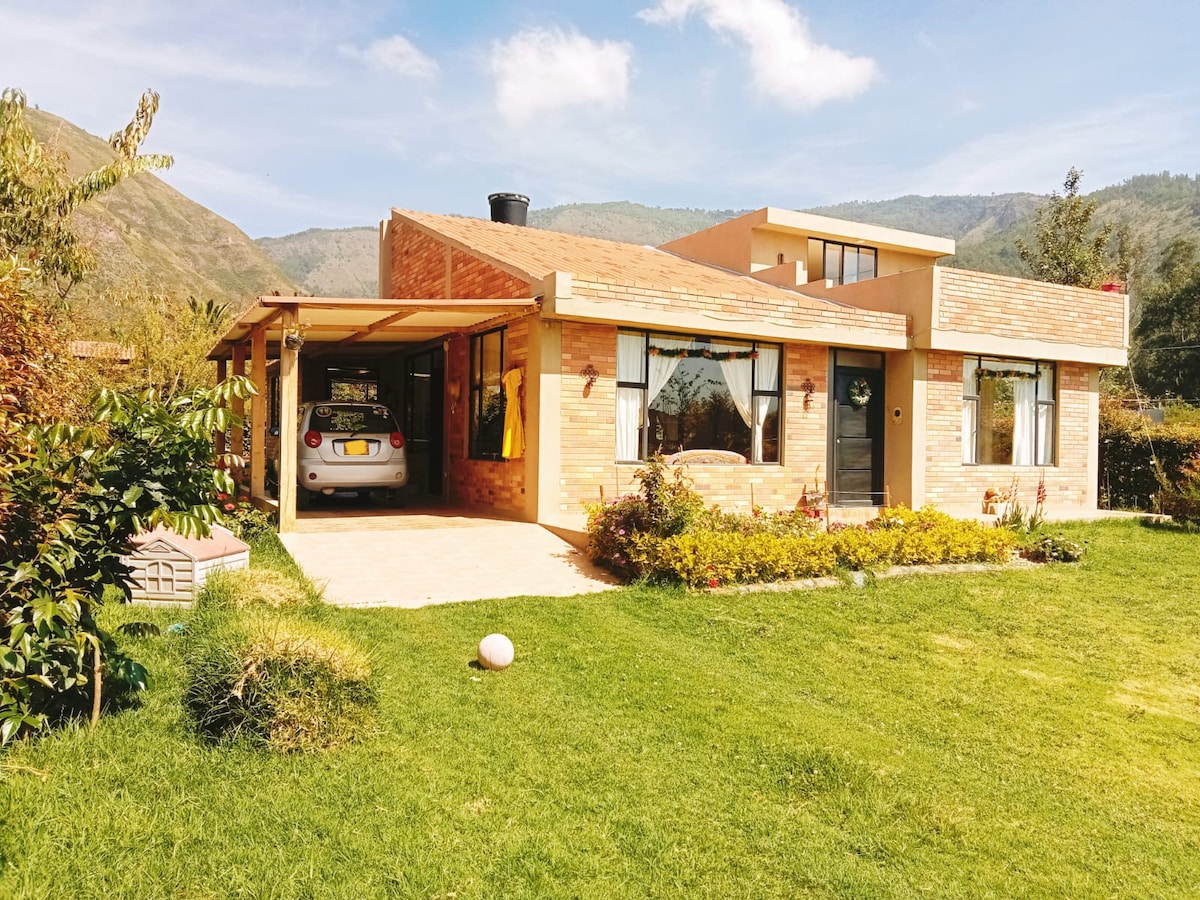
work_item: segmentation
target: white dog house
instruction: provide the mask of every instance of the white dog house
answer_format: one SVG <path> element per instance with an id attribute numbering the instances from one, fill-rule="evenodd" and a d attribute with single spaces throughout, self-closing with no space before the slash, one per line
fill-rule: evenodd
<path id="1" fill-rule="evenodd" d="M 249 565 L 249 546 L 226 528 L 214 525 L 208 538 L 186 538 L 161 526 L 131 538 L 132 552 L 122 559 L 130 567 L 133 581 L 132 600 L 145 602 L 174 601 L 192 601 L 212 571 L 223 569 L 244 569 Z"/>

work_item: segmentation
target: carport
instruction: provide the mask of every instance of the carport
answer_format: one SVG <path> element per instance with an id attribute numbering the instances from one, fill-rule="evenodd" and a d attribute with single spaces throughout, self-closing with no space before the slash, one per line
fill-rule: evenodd
<path id="1" fill-rule="evenodd" d="M 238 318 L 208 355 L 218 365 L 218 377 L 248 374 L 259 392 L 251 401 L 248 423 L 231 430 L 228 450 L 243 457 L 248 443 L 249 492 L 253 502 L 261 506 L 275 507 L 266 489 L 269 435 L 268 412 L 273 402 L 278 404 L 278 508 L 280 532 L 292 532 L 296 526 L 297 417 L 293 413 L 304 399 L 326 399 L 305 390 L 302 375 L 304 363 L 318 358 L 367 364 L 385 358 L 398 359 L 432 349 L 443 350 L 453 336 L 494 328 L 535 311 L 540 303 L 537 297 L 509 299 L 392 299 L 262 296 Z M 447 408 L 452 401 L 444 368 L 438 397 Z M 240 419 L 246 417 L 243 401 L 234 400 L 233 409 Z M 218 452 L 226 452 L 226 435 L 216 435 Z M 278 389 L 276 394 L 267 370 L 277 371 Z"/>

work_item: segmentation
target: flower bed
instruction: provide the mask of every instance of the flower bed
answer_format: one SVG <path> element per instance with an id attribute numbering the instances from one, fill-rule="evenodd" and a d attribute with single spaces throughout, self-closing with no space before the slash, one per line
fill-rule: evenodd
<path id="1" fill-rule="evenodd" d="M 1008 529 L 988 527 L 972 520 L 959 520 L 932 509 L 889 508 L 863 526 L 833 525 L 828 531 L 820 521 L 792 511 L 770 513 L 757 509 L 750 515 L 725 512 L 715 507 L 706 509 L 680 470 L 669 480 L 661 463 L 653 460 L 637 474 L 643 484 L 643 493 L 589 507 L 590 558 L 629 580 L 644 578 L 682 583 L 691 587 L 716 587 L 729 584 L 778 581 L 829 575 L 839 569 L 860 570 L 906 565 L 1009 561 L 1018 545 L 1018 538 Z"/>

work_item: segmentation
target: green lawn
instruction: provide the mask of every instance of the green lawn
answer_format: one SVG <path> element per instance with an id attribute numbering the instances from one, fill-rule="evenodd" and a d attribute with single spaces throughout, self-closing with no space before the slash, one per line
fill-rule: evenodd
<path id="1" fill-rule="evenodd" d="M 361 746 L 327 755 L 287 756 L 203 746 L 192 737 L 180 708 L 181 667 L 175 638 L 137 640 L 135 649 L 158 677 L 143 707 L 106 719 L 96 733 L 71 729 L 0 757 L 0 893 L 23 897 L 891 897 L 1196 897 L 1200 870 L 1200 536 L 1117 522 L 1065 529 L 1091 546 L 1085 563 L 989 574 L 892 580 L 858 589 L 712 595 L 636 589 L 566 600 L 532 598 L 408 611 L 337 611 L 331 616 L 374 650 L 381 694 L 380 733 Z M 469 667 L 478 638 L 497 629 L 514 638 L 518 661 L 503 674 Z M 146 610 L 116 608 L 109 619 L 145 618 Z"/>

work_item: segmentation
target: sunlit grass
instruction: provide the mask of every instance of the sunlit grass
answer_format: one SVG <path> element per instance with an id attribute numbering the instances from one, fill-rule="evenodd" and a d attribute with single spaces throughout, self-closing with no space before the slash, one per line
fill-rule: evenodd
<path id="1" fill-rule="evenodd" d="M 1 757 L 0 889 L 25 897 L 887 897 L 1192 897 L 1200 874 L 1200 537 L 1119 522 L 1066 529 L 1091 547 L 1083 564 L 950 577 L 922 577 L 820 591 L 715 595 L 639 588 L 571 599 L 532 598 L 411 610 L 345 610 L 328 617 L 368 647 L 379 675 L 381 733 L 364 743 L 331 754 L 278 756 L 242 749 L 213 749 L 195 740 L 180 708 L 183 669 L 171 636 L 130 642 L 158 678 L 143 706 L 86 729 L 59 733 Z M 478 638 L 494 630 L 509 634 L 518 649 L 513 668 L 496 674 L 469 666 Z M 107 618 L 174 621 L 170 612 L 115 608 Z"/>

